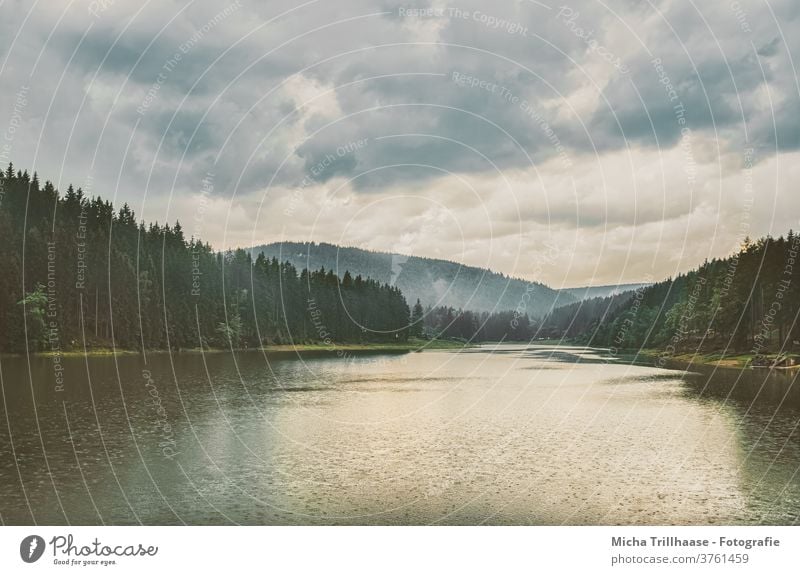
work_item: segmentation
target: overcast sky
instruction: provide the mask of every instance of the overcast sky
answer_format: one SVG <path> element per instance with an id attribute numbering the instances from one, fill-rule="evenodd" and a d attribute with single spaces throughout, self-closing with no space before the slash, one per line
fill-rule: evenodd
<path id="1" fill-rule="evenodd" d="M 437 1 L 351 0 L 192 2 L 106 0 L 29 2 L 0 0 L 0 159 L 37 172 L 63 190 L 70 183 L 132 208 L 146 220 L 180 220 L 185 231 L 224 249 L 282 240 L 320 241 L 455 260 L 558 286 L 659 280 L 734 251 L 744 237 L 800 229 L 800 87 L 795 66 L 800 64 L 800 8 L 795 0 L 649 1 Z"/>

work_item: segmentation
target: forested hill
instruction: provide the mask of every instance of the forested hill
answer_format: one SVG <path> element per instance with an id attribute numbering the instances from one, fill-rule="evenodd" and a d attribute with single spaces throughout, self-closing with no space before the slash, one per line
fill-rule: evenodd
<path id="1" fill-rule="evenodd" d="M 617 348 L 656 348 L 668 353 L 727 350 L 756 355 L 797 350 L 800 345 L 800 236 L 790 231 L 787 237 L 767 237 L 754 242 L 746 240 L 740 251 L 730 257 L 706 262 L 696 270 L 636 291 L 612 297 L 594 299 L 555 310 L 543 323 L 539 333 L 544 336 L 574 338 L 589 344 Z"/>
<path id="2" fill-rule="evenodd" d="M 40 185 L 39 178 L 8 168 L 0 177 L 0 352 L 51 351 L 57 355 L 63 350 L 113 346 L 125 349 L 177 349 L 205 345 L 220 347 L 254 347 L 265 343 L 404 340 L 409 334 L 409 307 L 398 289 L 355 274 L 344 274 L 341 279 L 326 271 L 299 272 L 293 265 L 262 257 L 254 258 L 245 250 L 224 253 L 214 252 L 208 244 L 186 237 L 179 223 L 168 225 L 138 223 L 127 205 L 118 210 L 99 197 L 90 198 L 71 187 L 61 196 L 50 182 Z"/>
<path id="3" fill-rule="evenodd" d="M 344 247 L 323 243 L 282 242 L 252 248 L 253 255 L 263 253 L 267 256 L 289 261 L 299 269 L 333 269 L 340 277 L 346 270 L 398 287 L 410 303 L 420 300 L 425 307 L 443 306 L 478 312 L 487 311 L 518 311 L 533 317 L 542 317 L 558 306 L 577 301 L 572 294 L 558 292 L 542 284 L 509 277 L 486 269 L 463 265 L 450 261 Z"/>
<path id="4" fill-rule="evenodd" d="M 598 286 L 592 286 L 569 288 L 564 288 L 559 291 L 566 292 L 576 297 L 579 301 L 597 298 L 604 298 L 619 295 L 645 287 L 650 284 L 640 283 L 632 283 L 628 284 L 622 284 Z"/>

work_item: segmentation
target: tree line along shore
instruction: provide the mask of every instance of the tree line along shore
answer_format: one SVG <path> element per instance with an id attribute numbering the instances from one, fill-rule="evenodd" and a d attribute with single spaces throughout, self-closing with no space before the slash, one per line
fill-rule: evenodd
<path id="1" fill-rule="evenodd" d="M 530 317 L 524 309 L 474 312 L 449 306 L 425 307 L 418 300 L 411 305 L 397 286 L 345 271 L 340 277 L 332 269 L 302 270 L 291 263 L 241 249 L 220 252 L 195 237 L 186 238 L 182 225 L 139 222 L 127 204 L 118 209 L 100 197 L 89 197 L 71 186 L 61 195 L 50 182 L 40 183 L 38 176 L 9 167 L 0 174 L 0 260 L 0 353 L 107 353 L 132 350 L 260 349 L 276 353 L 291 348 L 300 351 L 347 349 L 351 351 L 432 349 L 489 341 L 561 341 L 611 349 L 612 354 L 635 349 L 664 360 L 692 356 L 699 362 L 732 366 L 789 367 L 800 363 L 800 266 L 797 261 L 800 237 L 792 231 L 778 238 L 745 239 L 737 252 L 730 256 L 705 262 L 695 270 L 620 294 L 553 307 L 539 317 Z"/>

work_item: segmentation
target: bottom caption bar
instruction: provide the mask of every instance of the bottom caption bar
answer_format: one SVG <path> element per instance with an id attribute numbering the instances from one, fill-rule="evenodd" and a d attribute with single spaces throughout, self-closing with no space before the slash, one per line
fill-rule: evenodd
<path id="1" fill-rule="evenodd" d="M 383 573 L 433 572 L 444 573 L 562 573 L 583 572 L 598 573 L 641 572 L 674 573 L 796 573 L 800 558 L 800 529 L 793 527 L 50 527 L 0 527 L 0 573 L 44 572 L 108 572 L 119 573 L 166 572 L 172 569 L 200 569 L 205 572 L 260 569 L 268 572 Z"/>

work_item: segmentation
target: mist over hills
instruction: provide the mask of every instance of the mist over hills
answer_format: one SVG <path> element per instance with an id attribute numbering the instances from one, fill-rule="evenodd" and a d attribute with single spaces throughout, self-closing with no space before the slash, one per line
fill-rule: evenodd
<path id="1" fill-rule="evenodd" d="M 398 287 L 411 305 L 418 299 L 425 306 L 446 306 L 475 311 L 502 311 L 520 309 L 532 317 L 542 317 L 556 307 L 576 302 L 580 298 L 567 291 L 560 292 L 540 283 L 513 278 L 482 268 L 468 266 L 445 260 L 372 251 L 350 247 L 342 247 L 326 243 L 278 242 L 251 248 L 254 257 L 263 252 L 267 257 L 290 262 L 299 269 L 332 269 L 340 276 L 349 271 L 353 276 L 360 275 Z"/>
<path id="2" fill-rule="evenodd" d="M 619 295 L 626 292 L 635 290 L 652 285 L 647 283 L 628 283 L 624 284 L 595 286 L 590 286 L 570 288 L 564 288 L 559 291 L 566 292 L 573 295 L 576 299 L 580 301 Z"/>

